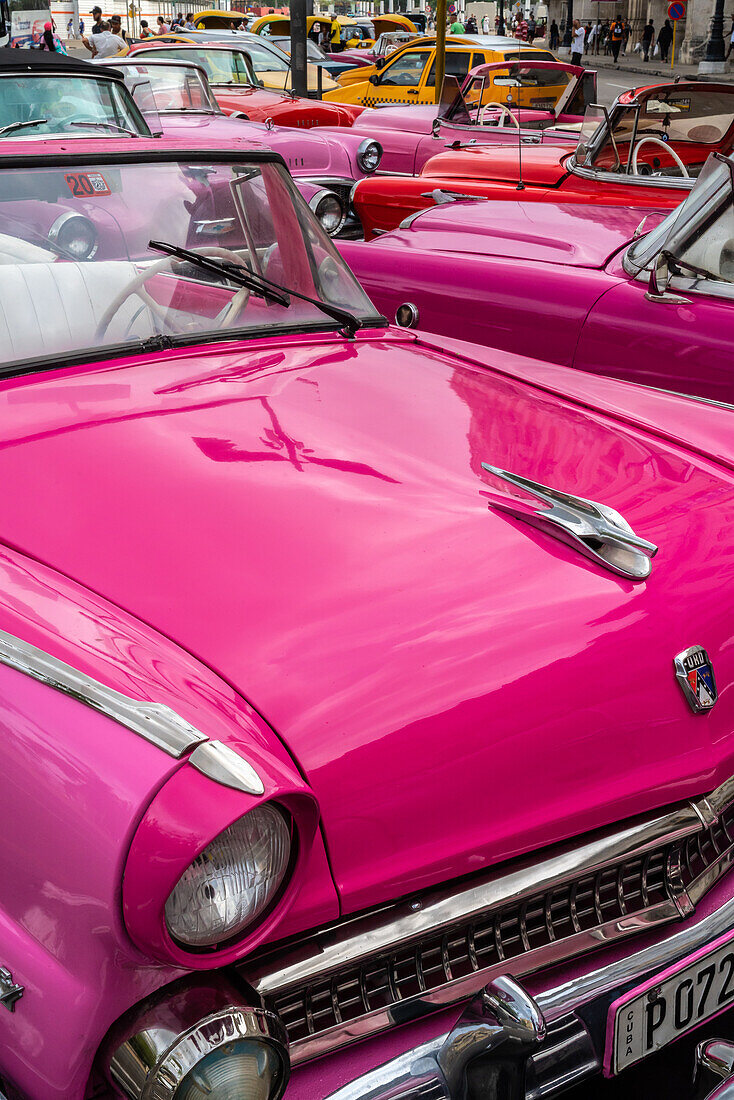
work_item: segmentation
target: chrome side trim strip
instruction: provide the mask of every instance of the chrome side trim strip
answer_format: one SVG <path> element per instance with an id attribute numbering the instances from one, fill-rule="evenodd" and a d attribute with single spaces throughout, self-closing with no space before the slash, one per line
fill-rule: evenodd
<path id="1" fill-rule="evenodd" d="M 68 695 L 85 705 L 97 711 L 145 739 L 175 758 L 180 758 L 191 748 L 208 740 L 207 736 L 191 725 L 169 707 L 158 703 L 136 701 L 114 690 L 43 651 L 0 630 L 0 663 Z"/>
<path id="2" fill-rule="evenodd" d="M 419 899 L 405 900 L 373 913 L 349 919 L 311 934 L 307 938 L 242 967 L 247 979 L 262 997 L 313 981 L 386 952 L 478 916 L 512 900 L 516 902 L 538 892 L 550 890 L 584 874 L 592 874 L 625 859 L 632 859 L 664 843 L 670 843 L 701 830 L 700 818 L 689 803 L 667 813 L 603 834 L 576 846 L 567 845 L 538 860 L 537 853 L 509 871 L 474 881 L 467 885 L 450 884 Z M 674 902 L 664 902 L 655 922 L 678 918 L 680 913 Z M 596 946 L 609 937 L 604 930 L 596 929 L 590 932 Z M 625 920 L 616 923 L 621 936 L 640 929 L 626 927 Z M 530 953 L 516 957 L 520 964 Z"/>
<path id="3" fill-rule="evenodd" d="M 262 795 L 265 789 L 262 780 L 254 768 L 231 747 L 219 741 L 208 741 L 194 749 L 189 759 L 189 764 L 219 784 L 257 796 Z"/>

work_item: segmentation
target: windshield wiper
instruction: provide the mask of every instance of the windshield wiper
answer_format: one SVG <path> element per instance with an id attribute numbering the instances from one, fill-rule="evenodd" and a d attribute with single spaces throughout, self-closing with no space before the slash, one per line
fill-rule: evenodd
<path id="1" fill-rule="evenodd" d="M 67 125 L 71 127 L 96 128 L 101 128 L 114 130 L 120 132 L 136 137 L 142 136 L 137 132 L 114 123 L 105 121 L 88 120 L 90 121 L 70 121 Z"/>
<path id="2" fill-rule="evenodd" d="M 223 276 L 236 284 L 249 289 L 257 296 L 286 307 L 290 304 L 290 298 L 294 297 L 313 305 L 325 314 L 341 324 L 347 336 L 351 338 L 362 325 L 361 320 L 348 311 L 295 291 L 261 275 L 257 275 L 243 266 L 230 262 L 203 256 L 194 251 L 165 242 L 151 240 L 148 247 L 153 250 L 177 257 L 205 270 Z"/>
<path id="3" fill-rule="evenodd" d="M 729 282 L 733 281 L 720 274 L 715 273 L 705 268 L 700 267 L 690 263 L 675 256 L 667 250 L 662 250 L 662 255 L 668 262 L 670 268 L 680 274 L 689 273 L 704 278 L 712 279 L 716 281 L 722 280 Z"/>
<path id="4" fill-rule="evenodd" d="M 22 122 L 16 122 L 8 125 L 0 129 L 0 136 L 23 128 L 45 124 L 49 121 L 45 119 L 35 119 Z"/>

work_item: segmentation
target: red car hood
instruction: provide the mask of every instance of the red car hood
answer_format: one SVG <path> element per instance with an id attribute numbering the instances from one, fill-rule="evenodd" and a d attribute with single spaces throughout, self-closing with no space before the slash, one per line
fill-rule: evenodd
<path id="1" fill-rule="evenodd" d="M 645 231 L 652 229 L 664 215 L 629 207 L 598 208 L 591 204 L 566 204 L 484 201 L 473 203 L 453 203 L 429 208 L 412 221 L 408 228 L 398 230 L 380 237 L 381 247 L 389 244 L 399 248 L 418 248 L 441 252 L 501 257 L 582 267 L 602 268 L 611 256 L 630 241 L 641 222 L 645 219 Z"/>
<path id="2" fill-rule="evenodd" d="M 255 343 L 248 349 L 219 347 L 5 381 L 0 392 L 0 533 L 6 543 L 74 578 L 169 636 L 242 691 L 284 738 L 319 798 L 333 873 L 346 911 L 484 867 L 497 860 L 708 788 L 733 771 L 734 543 L 722 535 L 734 526 L 734 483 L 730 472 L 680 446 L 556 395 L 544 385 L 544 369 L 564 385 L 607 395 L 625 417 L 647 404 L 656 418 L 683 408 L 689 429 L 705 417 L 707 437 L 733 455 L 729 413 L 606 380 L 579 378 L 515 357 L 459 344 L 460 358 L 404 335 L 347 342 L 328 336 Z M 639 534 L 660 546 L 649 581 L 634 585 L 598 567 L 568 547 L 490 507 L 489 497 L 507 490 L 480 466 L 485 461 L 616 507 Z M 673 654 L 696 642 L 709 648 L 722 698 L 706 717 L 693 716 L 672 674 Z"/>
<path id="3" fill-rule="evenodd" d="M 420 176 L 450 177 L 471 179 L 514 180 L 519 179 L 519 165 L 518 150 L 515 145 L 492 145 L 473 149 L 451 150 L 437 155 L 428 160 L 421 171 Z M 523 145 L 521 155 L 523 180 L 534 185 L 555 186 L 568 174 L 564 163 L 572 150 L 572 146 L 548 145 Z"/>

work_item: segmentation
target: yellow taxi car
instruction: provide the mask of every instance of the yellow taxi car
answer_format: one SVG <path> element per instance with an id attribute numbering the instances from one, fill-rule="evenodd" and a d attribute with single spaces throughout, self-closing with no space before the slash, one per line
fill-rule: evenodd
<path id="1" fill-rule="evenodd" d="M 339 74 L 337 89 L 326 93 L 324 99 L 373 107 L 435 103 L 435 64 L 436 42 L 435 35 L 412 40 L 396 50 L 382 66 L 365 66 Z M 466 35 L 446 35 L 445 73 L 463 80 L 471 69 L 481 64 L 519 59 L 553 61 L 558 60 L 549 50 L 538 48 L 512 38 L 496 36 Z M 524 88 L 516 91 L 520 106 L 534 107 L 534 88 Z M 543 100 L 555 102 L 565 89 L 565 85 L 542 87 Z M 507 86 L 497 87 L 496 100 L 503 101 L 507 96 Z M 499 70 L 493 74 L 492 83 L 508 75 Z M 484 93 L 485 100 L 493 99 L 492 88 L 488 86 Z"/>

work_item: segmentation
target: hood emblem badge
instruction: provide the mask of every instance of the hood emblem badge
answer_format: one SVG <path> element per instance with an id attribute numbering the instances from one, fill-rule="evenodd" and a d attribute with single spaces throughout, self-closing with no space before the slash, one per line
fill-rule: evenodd
<path id="1" fill-rule="evenodd" d="M 483 469 L 532 495 L 548 506 L 540 509 L 521 501 L 503 497 L 490 500 L 492 506 L 553 536 L 605 568 L 621 576 L 634 581 L 644 580 L 650 575 L 652 559 L 659 549 L 656 545 L 637 536 L 624 518 L 612 508 L 581 497 L 571 495 L 482 462 Z"/>
<path id="2" fill-rule="evenodd" d="M 713 707 L 718 697 L 712 661 L 704 648 L 697 645 L 688 648 L 675 656 L 674 661 L 675 674 L 685 697 L 694 713 L 705 713 Z"/>

